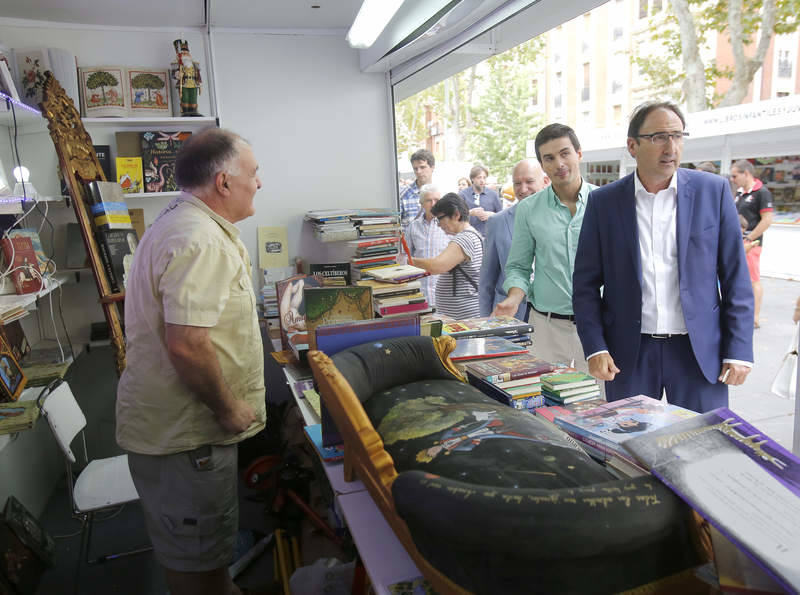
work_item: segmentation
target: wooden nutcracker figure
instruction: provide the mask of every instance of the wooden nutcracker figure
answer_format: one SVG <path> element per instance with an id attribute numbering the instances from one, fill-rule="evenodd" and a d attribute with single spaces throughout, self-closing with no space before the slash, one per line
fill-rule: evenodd
<path id="1" fill-rule="evenodd" d="M 180 100 L 181 116 L 202 116 L 197 110 L 198 106 L 197 99 L 202 87 L 202 80 L 200 75 L 199 64 L 193 60 L 188 48 L 187 40 L 178 39 L 173 42 L 177 56 L 177 68 L 173 70 Z"/>

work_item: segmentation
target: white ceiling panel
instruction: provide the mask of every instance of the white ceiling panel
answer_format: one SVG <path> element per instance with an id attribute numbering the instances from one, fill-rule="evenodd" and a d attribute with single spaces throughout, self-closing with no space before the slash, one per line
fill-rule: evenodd
<path id="1" fill-rule="evenodd" d="M 145 26 L 158 27 L 203 26 L 206 21 L 205 0 L 0 0 L 0 17 L 68 23 L 119 26 Z M 325 29 L 349 29 L 361 5 L 362 0 L 210 0 L 210 17 L 212 26 L 251 29 L 281 29 L 292 30 Z"/>
<path id="2" fill-rule="evenodd" d="M 299 30 L 318 29 L 350 29 L 363 0 L 211 0 L 210 16 L 211 24 L 217 27 L 253 28 Z"/>
<path id="3" fill-rule="evenodd" d="M 166 26 L 202 26 L 205 22 L 205 7 L 204 0 L 22 0 L 0 0 L 0 17 L 39 20 L 54 22 L 118 26 Z"/>

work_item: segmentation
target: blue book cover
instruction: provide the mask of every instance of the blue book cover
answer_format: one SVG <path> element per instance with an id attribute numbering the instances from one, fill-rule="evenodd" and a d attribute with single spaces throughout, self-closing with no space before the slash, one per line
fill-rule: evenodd
<path id="1" fill-rule="evenodd" d="M 325 447 L 322 443 L 322 435 L 321 424 L 315 424 L 304 427 L 304 431 L 309 439 L 313 444 L 319 455 L 324 462 L 333 462 L 343 460 L 344 456 L 344 445 L 340 443 Z"/>

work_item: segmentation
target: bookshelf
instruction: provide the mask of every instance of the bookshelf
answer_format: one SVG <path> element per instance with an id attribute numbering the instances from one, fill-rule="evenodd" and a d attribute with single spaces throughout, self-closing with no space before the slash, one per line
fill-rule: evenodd
<path id="1" fill-rule="evenodd" d="M 29 311 L 39 298 L 45 296 L 65 283 L 67 279 L 67 275 L 64 274 L 47 278 L 45 286 L 40 292 L 18 295 L 19 294 L 0 295 L 0 318 L 6 313 L 16 308 L 23 308 Z"/>

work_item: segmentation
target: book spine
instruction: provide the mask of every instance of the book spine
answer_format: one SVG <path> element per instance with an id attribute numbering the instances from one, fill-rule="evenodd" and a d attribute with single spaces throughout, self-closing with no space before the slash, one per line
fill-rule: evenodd
<path id="1" fill-rule="evenodd" d="M 97 234 L 99 237 L 97 243 L 100 251 L 100 255 L 110 288 L 113 293 L 118 293 L 120 290 L 113 269 L 110 253 L 104 236 L 101 232 Z"/>
<path id="2" fill-rule="evenodd" d="M 428 305 L 426 301 L 413 303 L 402 305 L 379 307 L 378 313 L 382 315 L 388 315 L 415 311 L 428 308 Z"/>

